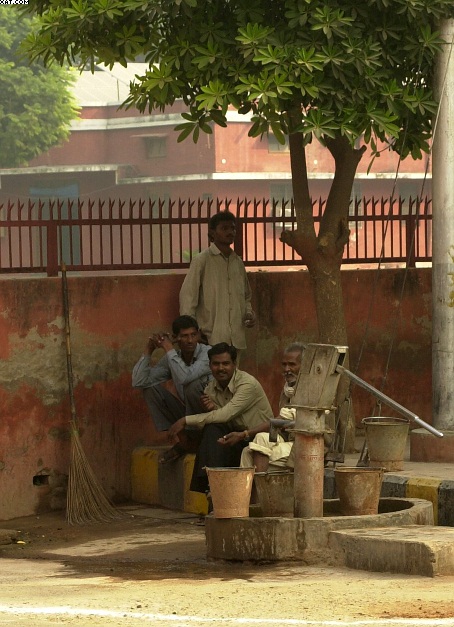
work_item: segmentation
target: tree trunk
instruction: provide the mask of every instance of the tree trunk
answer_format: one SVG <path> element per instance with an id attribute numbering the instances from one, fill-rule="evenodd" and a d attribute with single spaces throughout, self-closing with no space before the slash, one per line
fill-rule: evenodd
<path id="1" fill-rule="evenodd" d="M 289 136 L 293 189 L 297 226 L 295 231 L 282 233 L 281 240 L 290 245 L 301 257 L 311 276 L 315 301 L 319 334 L 317 342 L 337 345 L 348 346 L 348 342 L 344 311 L 340 268 L 344 250 L 349 238 L 348 219 L 351 192 L 357 167 L 366 148 L 354 149 L 344 137 L 327 140 L 326 145 L 335 160 L 335 173 L 318 233 L 316 234 L 308 182 L 304 144 L 302 135 L 298 133 Z M 345 434 L 345 451 L 354 451 L 355 427 L 353 413 L 340 411 L 345 406 L 344 400 L 349 396 L 350 381 L 344 376 L 339 386 L 336 404 L 346 423 L 340 426 L 340 430 Z"/>

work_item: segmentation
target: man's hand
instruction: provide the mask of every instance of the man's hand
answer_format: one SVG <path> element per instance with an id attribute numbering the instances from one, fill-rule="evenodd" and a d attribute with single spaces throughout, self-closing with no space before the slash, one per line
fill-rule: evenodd
<path id="1" fill-rule="evenodd" d="M 256 321 L 256 316 L 255 314 L 252 310 L 251 312 L 245 314 L 243 321 L 245 326 L 249 328 L 253 327 L 255 325 Z"/>
<path id="2" fill-rule="evenodd" d="M 217 440 L 218 443 L 224 445 L 232 446 L 245 439 L 245 433 L 246 432 L 243 431 L 239 432 L 231 432 L 222 437 Z"/>
<path id="3" fill-rule="evenodd" d="M 166 333 L 161 335 L 160 346 L 161 347 L 167 352 L 168 352 L 174 348 L 173 344 L 170 338 L 169 334 Z"/>
<path id="4" fill-rule="evenodd" d="M 168 333 L 159 333 L 151 335 L 148 340 L 146 351 L 150 356 L 156 348 L 163 348 L 167 352 L 173 349 L 173 344 Z"/>
<path id="5" fill-rule="evenodd" d="M 185 428 L 186 424 L 186 419 L 187 418 L 183 417 L 179 419 L 172 425 L 171 426 L 168 431 L 168 437 L 171 442 L 176 442 L 178 439 L 178 434 Z"/>
<path id="6" fill-rule="evenodd" d="M 203 394 L 200 398 L 202 406 L 207 411 L 212 411 L 218 408 L 216 405 L 209 395 L 205 394 Z"/>
<path id="7" fill-rule="evenodd" d="M 157 336 L 154 334 L 153 336 L 149 337 L 145 348 L 145 354 L 147 354 L 151 356 L 154 351 L 157 347 L 157 343 L 156 340 Z"/>

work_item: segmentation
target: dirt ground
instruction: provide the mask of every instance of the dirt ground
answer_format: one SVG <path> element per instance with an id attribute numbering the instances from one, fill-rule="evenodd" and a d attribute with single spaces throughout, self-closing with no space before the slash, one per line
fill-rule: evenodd
<path id="1" fill-rule="evenodd" d="M 416 625 L 454 627 L 454 577 L 431 578 L 308 566 L 299 563 L 273 564 L 238 564 L 206 560 L 204 527 L 195 516 L 139 506 L 127 506 L 123 520 L 102 524 L 71 526 L 66 523 L 63 512 L 0 522 L 0 528 L 9 530 L 13 543 L 0 545 L 0 625 L 43 627 L 52 625 L 100 627 L 154 625 L 159 627 L 216 625 L 297 626 L 339 625 L 347 627 L 383 625 L 404 627 Z"/>

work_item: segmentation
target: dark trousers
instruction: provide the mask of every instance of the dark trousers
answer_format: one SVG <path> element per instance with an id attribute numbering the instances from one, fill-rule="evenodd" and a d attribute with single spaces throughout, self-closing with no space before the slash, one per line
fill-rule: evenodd
<path id="1" fill-rule="evenodd" d="M 216 424 L 212 423 L 207 425 L 203 428 L 201 440 L 196 455 L 190 487 L 191 491 L 206 493 L 209 487 L 207 474 L 205 468 L 230 467 L 239 467 L 241 455 L 241 453 L 246 443 L 240 442 L 232 446 L 222 445 L 216 441 L 221 437 L 237 429 L 230 424 Z"/>
<path id="2" fill-rule="evenodd" d="M 167 431 L 173 423 L 183 416 L 207 412 L 201 403 L 200 397 L 209 381 L 209 377 L 205 376 L 192 382 L 185 386 L 184 391 L 184 403 L 160 384 L 144 389 L 143 394 L 153 421 L 158 431 Z"/>

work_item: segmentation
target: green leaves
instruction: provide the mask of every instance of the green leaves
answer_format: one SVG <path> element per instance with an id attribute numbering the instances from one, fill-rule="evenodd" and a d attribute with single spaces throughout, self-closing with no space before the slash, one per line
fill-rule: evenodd
<path id="1" fill-rule="evenodd" d="M 213 124 L 225 125 L 228 108 L 253 115 L 250 133 L 255 136 L 272 132 L 280 142 L 288 133 L 300 132 L 308 142 L 313 136 L 323 142 L 330 138 L 345 137 L 352 143 L 363 134 L 374 150 L 380 141 L 387 141 L 401 154 L 421 155 L 430 134 L 430 119 L 437 107 L 431 89 L 434 59 L 443 44 L 436 27 L 440 19 L 454 15 L 454 2 L 447 0 L 251 0 L 246 3 L 204 0 L 30 0 L 28 11 L 35 11 L 42 17 L 38 31 L 26 39 L 30 57 L 62 63 L 69 60 L 77 64 L 128 63 L 143 54 L 150 64 L 150 69 L 133 83 L 126 106 L 135 106 L 141 111 L 164 108 L 182 97 L 189 109 L 189 116 L 179 128 L 180 140 L 191 136 L 196 142 L 202 132 L 211 132 Z"/>
<path id="2" fill-rule="evenodd" d="M 75 77 L 75 73 L 55 65 L 46 70 L 41 63 L 30 63 L 21 54 L 19 48 L 20 43 L 33 26 L 30 18 L 24 16 L 18 21 L 17 14 L 8 7 L 0 7 L 0 167 L 15 167 L 23 164 L 55 145 L 64 141 L 69 135 L 70 123 L 78 114 L 70 88 Z"/>
<path id="3" fill-rule="evenodd" d="M 313 134 L 319 141 L 325 137 L 335 138 L 339 130 L 339 126 L 335 119 L 334 115 L 329 111 L 324 111 L 320 109 L 313 109 L 309 111 L 302 131 L 304 135 Z"/>
<path id="4" fill-rule="evenodd" d="M 188 121 L 175 127 L 175 131 L 181 131 L 177 140 L 179 143 L 183 141 L 192 134 L 193 143 L 197 143 L 200 136 L 200 131 L 201 131 L 207 134 L 212 134 L 212 128 L 210 122 L 212 118 L 192 109 L 189 113 L 183 113 L 182 117 Z M 226 126 L 225 118 L 219 117 L 217 123 L 222 126 Z"/>
<path id="5" fill-rule="evenodd" d="M 228 101 L 226 97 L 228 94 L 228 90 L 220 80 L 212 81 L 207 85 L 201 88 L 202 93 L 196 96 L 195 100 L 199 103 L 199 109 L 205 109 L 209 110 L 217 108 L 221 108 L 225 114 L 227 109 Z"/>
<path id="6" fill-rule="evenodd" d="M 338 9 L 332 9 L 328 3 L 316 8 L 311 17 L 311 28 L 315 31 L 321 30 L 327 39 L 332 39 L 334 35 L 343 37 L 347 35 L 348 31 L 348 26 L 353 22 L 353 18 L 346 16 L 342 10 Z"/>
<path id="7" fill-rule="evenodd" d="M 183 83 L 174 77 L 172 65 L 162 65 L 152 67 L 146 74 L 144 78 L 140 79 L 141 83 L 141 90 L 145 90 L 153 97 L 157 104 L 164 105 L 170 101 L 180 96 Z"/>

